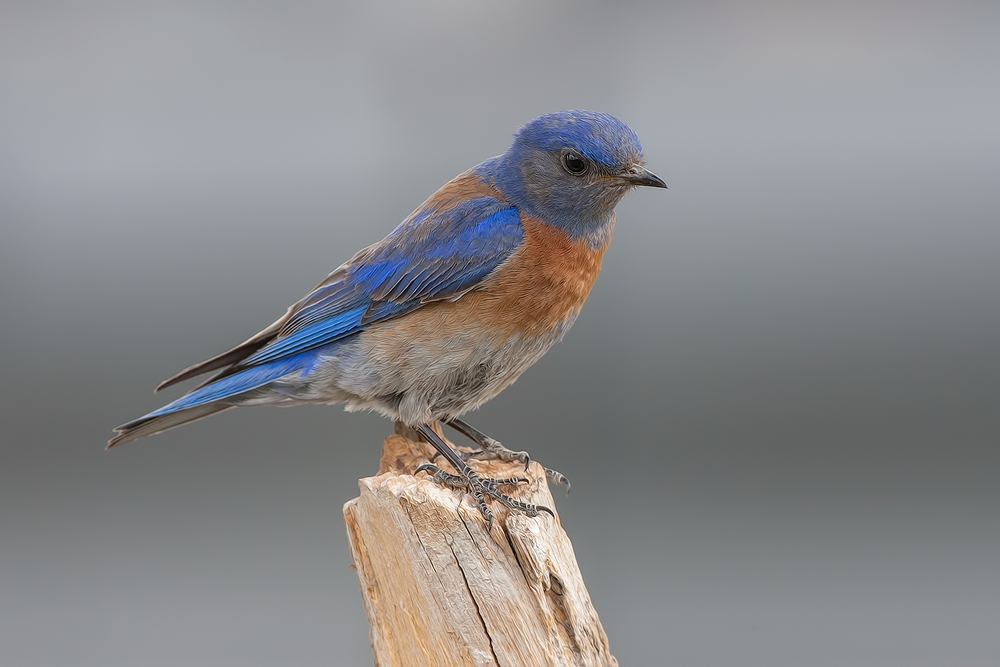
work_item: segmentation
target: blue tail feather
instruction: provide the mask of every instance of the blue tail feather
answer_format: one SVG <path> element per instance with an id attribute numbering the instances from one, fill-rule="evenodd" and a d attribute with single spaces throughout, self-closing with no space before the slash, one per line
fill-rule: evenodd
<path id="1" fill-rule="evenodd" d="M 255 389 L 296 371 L 308 371 L 312 366 L 319 351 L 315 349 L 246 369 L 199 388 L 183 396 L 159 409 L 144 416 L 140 420 L 153 418 L 229 398 Z"/>

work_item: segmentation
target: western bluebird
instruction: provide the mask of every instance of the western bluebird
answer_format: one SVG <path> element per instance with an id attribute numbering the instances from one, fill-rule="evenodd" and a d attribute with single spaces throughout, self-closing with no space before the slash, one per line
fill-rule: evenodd
<path id="1" fill-rule="evenodd" d="M 459 419 L 509 386 L 567 332 L 577 317 L 596 278 L 614 226 L 614 206 L 635 186 L 667 187 L 660 178 L 645 169 L 639 139 L 624 123 L 609 115 L 587 111 L 565 111 L 537 117 L 519 130 L 508 150 L 459 175 L 432 195 L 384 239 L 358 252 L 270 326 L 232 349 L 184 370 L 160 384 L 157 390 L 211 371 L 217 373 L 170 404 L 118 427 L 108 448 L 239 406 L 343 402 L 348 410 L 370 409 L 414 429 L 448 460 L 459 475 L 450 475 L 427 462 L 418 469 L 434 472 L 436 481 L 468 488 L 488 522 L 493 522 L 486 496 L 533 516 L 543 507 L 524 504 L 500 492 L 498 486 L 512 481 L 481 478 L 429 427 L 435 420 L 451 426 L 480 445 L 480 455 L 528 462 L 525 452 L 512 452 Z"/>

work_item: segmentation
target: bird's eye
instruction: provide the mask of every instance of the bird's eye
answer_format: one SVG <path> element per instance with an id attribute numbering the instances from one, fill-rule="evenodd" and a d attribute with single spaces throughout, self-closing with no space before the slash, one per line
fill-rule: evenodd
<path id="1" fill-rule="evenodd" d="M 587 169 L 587 164 L 581 156 L 574 152 L 567 152 L 563 157 L 563 164 L 567 171 L 572 174 L 578 176 L 584 174 Z"/>

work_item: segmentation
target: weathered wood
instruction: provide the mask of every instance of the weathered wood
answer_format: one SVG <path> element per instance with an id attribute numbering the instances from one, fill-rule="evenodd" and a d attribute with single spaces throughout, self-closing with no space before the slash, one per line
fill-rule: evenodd
<path id="1" fill-rule="evenodd" d="M 385 439 L 379 475 L 359 480 L 361 495 L 344 506 L 347 530 L 370 628 L 375 663 L 378 667 L 453 666 L 617 666 L 578 567 L 572 546 L 558 519 L 542 514 L 532 519 L 491 502 L 496 518 L 491 534 L 471 498 L 461 491 L 438 486 L 425 472 L 414 478 L 411 470 L 434 454 L 429 445 L 397 434 Z M 520 464 L 476 460 L 469 464 L 485 475 L 495 477 L 528 477 L 529 483 L 510 489 L 512 497 L 556 509 L 541 467 L 533 461 L 527 473 Z"/>

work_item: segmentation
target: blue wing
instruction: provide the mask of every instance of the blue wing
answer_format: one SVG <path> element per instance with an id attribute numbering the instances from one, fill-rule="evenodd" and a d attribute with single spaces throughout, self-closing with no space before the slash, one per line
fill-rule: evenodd
<path id="1" fill-rule="evenodd" d="M 319 348 L 359 332 L 374 323 L 403 315 L 434 301 L 456 299 L 479 284 L 514 252 L 524 237 L 518 209 L 494 197 L 472 198 L 444 211 L 419 209 L 384 239 L 362 251 L 335 272 L 271 326 L 230 351 L 190 367 L 161 384 L 158 389 L 212 370 L 224 369 L 202 385 L 160 409 L 116 428 L 118 435 L 109 442 L 110 447 L 208 416 L 233 405 L 224 400 L 260 387 L 292 372 L 308 373 L 317 358 Z"/>
<path id="2" fill-rule="evenodd" d="M 373 323 L 403 315 L 433 301 L 455 299 L 476 286 L 505 260 L 520 245 L 523 235 L 519 212 L 511 205 L 493 197 L 482 197 L 468 200 L 442 213 L 420 210 L 380 242 L 364 250 L 328 278 L 290 312 L 274 340 L 235 365 L 234 370 L 270 362 L 331 343 L 360 331 Z"/>

